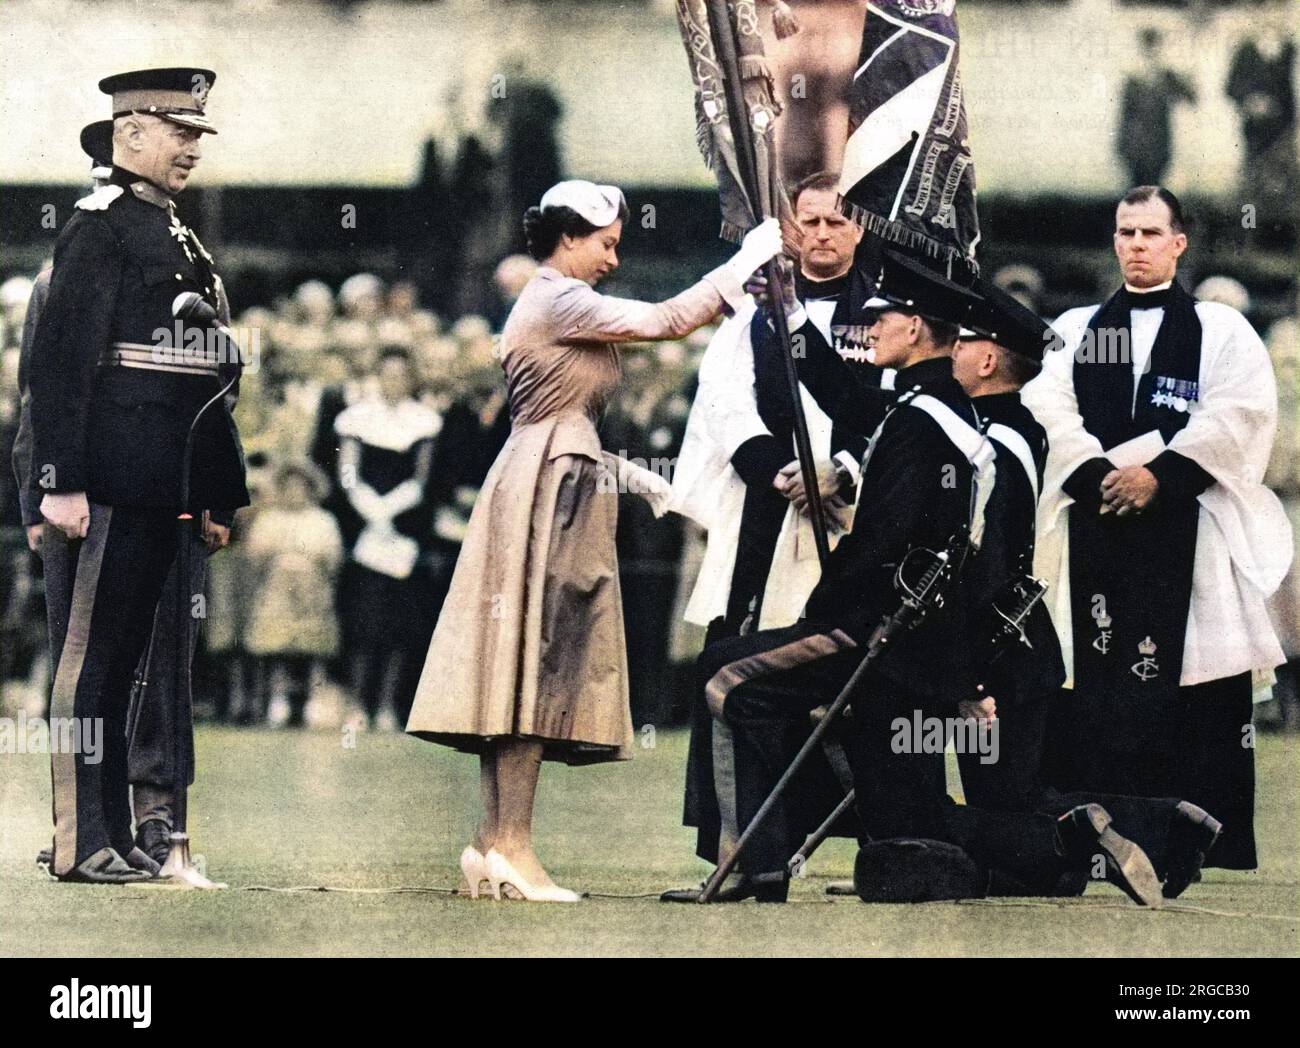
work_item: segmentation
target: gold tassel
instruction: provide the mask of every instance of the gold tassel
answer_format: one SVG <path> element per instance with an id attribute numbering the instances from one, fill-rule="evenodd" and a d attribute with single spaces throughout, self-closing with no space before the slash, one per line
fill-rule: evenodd
<path id="1" fill-rule="evenodd" d="M 739 56 L 739 67 L 742 80 L 748 80 L 761 77 L 771 80 L 771 71 L 764 55 L 760 54 L 744 54 Z"/>
<path id="2" fill-rule="evenodd" d="M 799 22 L 793 11 L 785 0 L 774 0 L 773 9 L 773 22 L 775 34 L 778 40 L 787 38 L 797 33 L 801 27 Z"/>

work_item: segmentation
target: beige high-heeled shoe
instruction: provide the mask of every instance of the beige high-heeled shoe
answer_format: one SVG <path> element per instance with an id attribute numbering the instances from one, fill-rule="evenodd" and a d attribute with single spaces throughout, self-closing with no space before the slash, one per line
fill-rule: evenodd
<path id="1" fill-rule="evenodd" d="M 462 852 L 460 858 L 460 866 L 466 881 L 471 899 L 475 899 L 479 897 L 483 883 L 488 883 L 491 891 L 491 884 L 488 874 L 486 858 L 473 845 L 469 845 Z"/>
<path id="2" fill-rule="evenodd" d="M 581 901 L 581 894 L 552 884 L 543 887 L 530 884 L 499 851 L 492 847 L 486 855 L 487 876 L 495 898 L 502 899 L 501 889 L 503 885 L 512 886 L 526 901 L 541 902 L 575 903 Z"/>

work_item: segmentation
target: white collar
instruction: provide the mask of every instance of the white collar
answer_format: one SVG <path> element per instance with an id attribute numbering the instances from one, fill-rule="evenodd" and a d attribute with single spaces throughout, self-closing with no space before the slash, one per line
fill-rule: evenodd
<path id="1" fill-rule="evenodd" d="M 340 413 L 335 420 L 335 432 L 342 436 L 354 437 L 369 445 L 389 450 L 404 451 L 420 440 L 434 437 L 441 431 L 442 418 L 426 405 L 410 398 L 392 406 L 376 396 L 355 403 Z"/>
<path id="2" fill-rule="evenodd" d="M 1149 288 L 1137 288 L 1125 282 L 1125 289 L 1137 295 L 1156 292 L 1168 289 L 1173 283 L 1173 278 L 1157 286 Z"/>

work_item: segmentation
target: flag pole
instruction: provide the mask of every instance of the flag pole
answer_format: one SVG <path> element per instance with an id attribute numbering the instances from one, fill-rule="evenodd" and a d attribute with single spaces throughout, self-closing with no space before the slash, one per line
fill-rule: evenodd
<path id="1" fill-rule="evenodd" d="M 726 95 L 728 121 L 736 148 L 736 155 L 743 187 L 755 220 L 768 217 L 761 191 L 756 152 L 743 91 L 736 42 L 726 0 L 705 0 L 712 37 Z M 819 489 L 793 352 L 792 342 L 784 309 L 784 278 L 777 259 L 766 263 L 765 271 L 771 295 L 772 322 L 779 341 L 793 409 L 795 445 L 803 479 L 819 562 L 824 571 L 829 555 L 825 510 Z"/>

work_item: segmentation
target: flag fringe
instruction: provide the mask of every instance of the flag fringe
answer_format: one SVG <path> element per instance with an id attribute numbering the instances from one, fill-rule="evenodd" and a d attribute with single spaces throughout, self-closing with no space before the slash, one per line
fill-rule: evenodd
<path id="1" fill-rule="evenodd" d="M 721 224 L 719 236 L 723 240 L 733 244 L 740 244 L 748 231 L 745 227 L 724 220 Z"/>
<path id="2" fill-rule="evenodd" d="M 912 251 L 919 251 L 931 258 L 938 259 L 950 264 L 960 260 L 978 273 L 978 264 L 973 256 L 962 253 L 958 248 L 917 230 L 898 220 L 892 220 L 842 198 L 839 203 L 841 212 L 869 233 L 887 243 L 898 244 Z"/>
<path id="3" fill-rule="evenodd" d="M 713 127 L 705 114 L 700 96 L 697 89 L 694 102 L 696 125 L 696 143 L 707 169 L 714 172 L 716 163 L 715 148 Z"/>
<path id="4" fill-rule="evenodd" d="M 741 79 L 746 80 L 762 77 L 770 81 L 773 79 L 770 67 L 765 56 L 761 54 L 743 54 L 738 57 Z"/>

